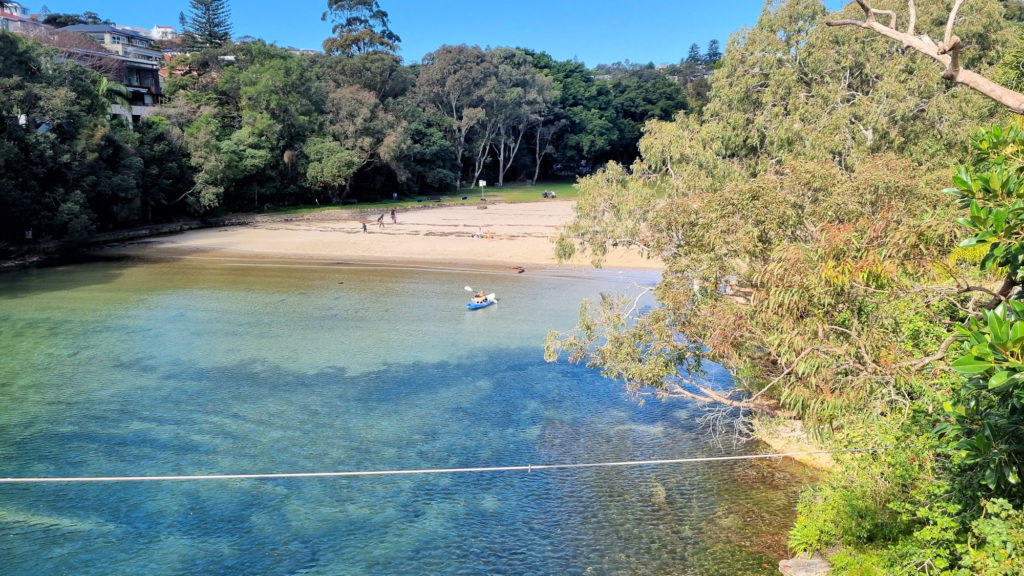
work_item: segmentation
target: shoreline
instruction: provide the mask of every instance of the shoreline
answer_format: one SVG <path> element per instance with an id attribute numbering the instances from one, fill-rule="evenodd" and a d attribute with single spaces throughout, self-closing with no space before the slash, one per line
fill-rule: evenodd
<path id="1" fill-rule="evenodd" d="M 194 258 L 254 261 L 296 261 L 385 266 L 423 266 L 435 268 L 460 267 L 518 272 L 532 269 L 592 269 L 589 257 L 577 256 L 569 262 L 559 263 L 554 252 L 554 239 L 573 216 L 574 202 L 502 203 L 483 206 L 444 206 L 399 211 L 393 224 L 389 212 L 383 211 L 383 226 L 365 211 L 331 211 L 281 217 L 263 216 L 251 218 L 240 225 L 221 225 L 106 244 L 90 251 L 99 258 L 126 257 L 143 259 Z M 653 271 L 664 269 L 660 260 L 644 258 L 636 249 L 619 248 L 611 250 L 602 268 Z"/>

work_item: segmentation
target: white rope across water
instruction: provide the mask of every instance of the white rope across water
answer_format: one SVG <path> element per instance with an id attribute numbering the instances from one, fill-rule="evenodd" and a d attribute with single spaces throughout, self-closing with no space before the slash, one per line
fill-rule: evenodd
<path id="1" fill-rule="evenodd" d="M 0 478 L 0 484 L 57 483 L 181 481 L 216 480 L 254 480 L 300 478 L 324 478 L 440 474 L 523 471 L 529 472 L 547 470 L 609 467 L 648 466 L 793 457 L 811 455 L 868 452 L 887 450 L 889 446 L 857 449 L 832 450 L 712 457 L 567 464 L 533 464 L 509 466 L 455 468 L 441 468 L 390 470 L 281 473 L 183 475 L 145 476 L 65 477 L 14 477 Z"/>

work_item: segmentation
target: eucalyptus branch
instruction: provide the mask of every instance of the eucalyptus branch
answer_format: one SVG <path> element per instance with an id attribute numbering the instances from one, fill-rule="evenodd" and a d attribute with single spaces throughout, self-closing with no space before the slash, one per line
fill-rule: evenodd
<path id="1" fill-rule="evenodd" d="M 962 5 L 964 0 L 957 0 L 950 12 L 945 31 L 943 44 L 949 45 L 952 37 L 952 30 L 955 19 L 959 10 Z"/>
<path id="2" fill-rule="evenodd" d="M 936 361 L 943 359 L 950 346 L 957 341 L 957 336 L 955 333 L 949 335 L 940 345 L 936 352 L 926 357 L 920 359 L 910 364 L 910 367 L 914 370 L 918 370 L 922 369 L 930 363 Z"/>
<path id="3" fill-rule="evenodd" d="M 191 196 L 198 186 L 196 183 L 193 187 L 182 194 L 171 203 L 174 204 L 182 200 L 187 197 Z"/>
<path id="4" fill-rule="evenodd" d="M 1008 274 L 1003 283 L 991 301 L 986 305 L 986 309 L 992 310 L 1002 303 L 1006 301 L 1009 297 L 1015 291 L 1018 286 L 1013 276 Z"/>
<path id="5" fill-rule="evenodd" d="M 963 0 L 957 0 L 950 14 L 942 47 L 938 46 L 925 35 L 915 37 L 912 33 L 898 31 L 892 26 L 886 26 L 875 19 L 876 10 L 872 9 L 868 0 L 857 0 L 857 4 L 864 10 L 865 20 L 846 19 L 825 21 L 826 26 L 854 26 L 874 31 L 881 35 L 900 42 L 905 46 L 929 57 L 946 67 L 941 76 L 951 82 L 967 86 L 1003 105 L 1018 114 L 1024 114 L 1024 94 L 1004 87 L 975 72 L 959 67 L 960 38 L 952 34 L 952 25 Z"/>
<path id="6" fill-rule="evenodd" d="M 864 360 L 869 366 L 863 366 L 864 372 L 873 373 L 876 371 L 882 372 L 883 370 L 871 360 L 871 356 L 868 351 L 867 346 L 863 339 L 852 331 L 838 326 L 831 325 L 827 326 L 829 330 L 834 330 L 845 333 L 855 340 L 862 355 Z"/>
<path id="7" fill-rule="evenodd" d="M 701 393 L 697 394 L 686 389 L 677 382 L 672 382 L 665 394 L 672 396 L 683 397 L 701 402 L 712 404 L 717 404 L 754 411 L 766 414 L 776 415 L 780 412 L 774 407 L 765 403 L 753 402 L 749 400 L 736 400 L 724 395 L 718 393 L 706 386 L 700 385 L 691 381 L 690 383 Z"/>
<path id="8" fill-rule="evenodd" d="M 767 385 L 749 399 L 748 401 L 753 402 L 765 392 L 776 384 L 796 368 L 799 363 L 811 350 L 806 348 L 792 363 L 789 367 L 775 378 Z"/>
<path id="9" fill-rule="evenodd" d="M 889 27 L 895 28 L 896 24 L 896 12 L 889 10 L 871 9 L 872 14 L 879 15 L 888 15 L 891 17 Z"/>
<path id="10" fill-rule="evenodd" d="M 993 296 L 985 308 L 990 310 L 995 308 L 1000 304 L 1008 301 L 1010 295 L 1016 290 L 1017 285 L 1012 276 L 1007 276 L 999 290 L 995 292 L 983 287 L 967 285 L 962 286 L 956 293 L 979 292 Z M 942 359 L 952 344 L 956 342 L 959 337 L 955 333 L 949 335 L 940 345 L 935 353 L 911 363 L 910 367 L 915 370 L 922 369 L 930 363 Z M 970 316 L 960 325 L 967 328 L 971 319 L 981 317 L 980 313 L 972 308 L 963 310 Z"/>
<path id="11" fill-rule="evenodd" d="M 993 300 L 998 307 L 998 303 L 1005 302 L 1009 299 L 1000 293 L 996 292 L 982 286 L 965 285 L 957 290 L 956 294 L 961 294 L 971 292 L 981 292 L 989 295 L 993 297 Z M 993 309 L 995 306 L 991 306 Z"/>
<path id="12" fill-rule="evenodd" d="M 646 294 L 654 290 L 650 287 L 644 287 L 637 295 L 629 307 L 623 311 L 623 316 L 630 317 L 635 312 L 639 304 L 640 299 Z"/>

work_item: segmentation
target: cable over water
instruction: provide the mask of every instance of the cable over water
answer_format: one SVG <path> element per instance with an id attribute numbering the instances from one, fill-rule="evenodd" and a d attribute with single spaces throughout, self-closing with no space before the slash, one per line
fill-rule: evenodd
<path id="1" fill-rule="evenodd" d="M 483 467 L 410 469 L 390 470 L 275 473 L 229 474 L 138 476 L 54 477 L 12 477 L 0 478 L 0 484 L 132 482 L 221 480 L 255 480 L 301 478 L 325 478 L 470 473 L 524 471 L 529 473 L 535 471 L 608 467 L 649 466 L 779 458 L 809 455 L 869 452 L 886 450 L 891 447 L 873 447 L 868 448 L 728 456 L 607 462 L 556 464 L 536 464 Z"/>

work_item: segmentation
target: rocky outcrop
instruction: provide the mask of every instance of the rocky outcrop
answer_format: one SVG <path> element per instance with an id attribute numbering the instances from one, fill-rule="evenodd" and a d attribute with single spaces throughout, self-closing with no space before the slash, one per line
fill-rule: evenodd
<path id="1" fill-rule="evenodd" d="M 779 569 L 782 574 L 786 576 L 826 576 L 830 571 L 830 566 L 827 560 L 816 552 L 813 556 L 799 556 L 794 558 L 782 560 L 779 564 Z"/>

